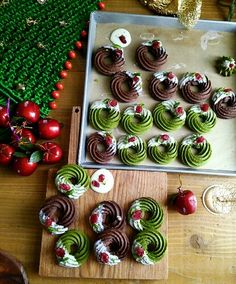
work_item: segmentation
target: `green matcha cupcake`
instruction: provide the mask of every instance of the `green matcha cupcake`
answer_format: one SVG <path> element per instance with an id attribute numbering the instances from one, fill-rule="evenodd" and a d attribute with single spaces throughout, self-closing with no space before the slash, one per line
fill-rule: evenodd
<path id="1" fill-rule="evenodd" d="M 100 101 L 96 101 L 90 106 L 89 115 L 89 119 L 93 127 L 98 130 L 108 131 L 113 129 L 117 127 L 119 123 L 120 119 L 120 112 L 119 105 L 117 101 L 113 99 L 105 99 Z"/>
<path id="2" fill-rule="evenodd" d="M 65 267 L 78 267 L 82 265 L 82 264 L 86 262 L 89 256 L 90 245 L 88 237 L 82 232 L 78 230 L 69 230 L 64 234 L 60 237 L 56 243 L 55 252 L 57 260 L 59 265 Z"/>
<path id="3" fill-rule="evenodd" d="M 181 143 L 178 151 L 179 157 L 184 164 L 191 167 L 199 167 L 205 164 L 210 158 L 212 154 L 212 151 L 211 146 L 208 142 L 203 136 L 197 134 L 193 134 L 184 138 Z"/>
<path id="4" fill-rule="evenodd" d="M 230 76 L 235 73 L 236 73 L 236 63 L 234 58 L 230 57 L 229 57 L 224 56 L 219 59 L 218 58 L 217 65 L 217 69 L 219 73 L 220 74 L 224 76 Z"/>
<path id="5" fill-rule="evenodd" d="M 153 111 L 153 120 L 157 127 L 165 131 L 172 131 L 176 130 L 180 128 L 184 125 L 186 117 L 186 113 L 184 109 L 180 105 L 180 103 L 174 100 L 167 100 L 169 101 L 164 101 L 156 105 Z"/>
<path id="6" fill-rule="evenodd" d="M 140 263 L 144 265 L 153 265 L 157 263 L 162 259 L 165 254 L 167 247 L 167 241 L 165 238 L 160 232 L 152 230 L 146 230 L 137 234 L 134 239 L 131 249 L 132 254 L 135 260 Z"/>

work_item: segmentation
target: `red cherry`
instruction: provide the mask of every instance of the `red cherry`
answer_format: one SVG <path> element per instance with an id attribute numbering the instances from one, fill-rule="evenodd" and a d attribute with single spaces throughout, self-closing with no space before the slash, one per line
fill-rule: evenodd
<path id="1" fill-rule="evenodd" d="M 15 149 L 11 146 L 7 144 L 1 143 L 0 146 L 0 164 L 3 165 L 7 165 L 12 161 L 14 152 L 15 152 Z"/>
<path id="2" fill-rule="evenodd" d="M 173 72 L 168 72 L 167 74 L 167 78 L 171 80 L 172 79 L 176 76 L 175 75 Z"/>
<path id="3" fill-rule="evenodd" d="M 94 180 L 90 183 L 95 187 L 100 187 L 100 185 L 98 181 Z"/>
<path id="4" fill-rule="evenodd" d="M 31 101 L 25 101 L 18 104 L 16 110 L 16 116 L 25 118 L 25 120 L 29 123 L 36 123 L 40 117 L 40 110 L 39 106 L 35 103 Z"/>
<path id="5" fill-rule="evenodd" d="M 160 138 L 164 141 L 170 140 L 169 139 L 169 135 L 165 134 L 163 134 L 163 136 L 162 134 Z"/>
<path id="6" fill-rule="evenodd" d="M 197 138 L 196 141 L 197 144 L 203 143 L 205 140 L 206 139 L 202 136 L 201 136 Z"/>
<path id="7" fill-rule="evenodd" d="M 57 82 L 55 85 L 56 89 L 59 90 L 63 90 L 64 89 L 64 85 L 60 82 Z"/>
<path id="8" fill-rule="evenodd" d="M 60 184 L 59 187 L 60 189 L 65 191 L 69 191 L 71 188 L 69 184 Z"/>
<path id="9" fill-rule="evenodd" d="M 137 105 L 135 109 L 136 114 L 137 113 L 141 113 L 143 109 L 142 106 L 143 105 Z"/>
<path id="10" fill-rule="evenodd" d="M 59 77 L 63 79 L 66 78 L 68 75 L 67 71 L 63 70 L 62 70 L 59 75 L 61 76 Z"/>
<path id="11" fill-rule="evenodd" d="M 180 107 L 180 106 L 176 108 L 176 114 L 180 116 L 184 113 L 183 107 Z"/>
<path id="12" fill-rule="evenodd" d="M 78 50 L 82 49 L 82 45 L 81 41 L 77 41 L 75 42 L 75 46 Z"/>
<path id="13" fill-rule="evenodd" d="M 124 44 L 128 43 L 127 42 L 127 41 L 124 35 L 120 35 L 122 36 L 119 36 L 120 41 Z"/>
<path id="14" fill-rule="evenodd" d="M 103 252 L 104 253 L 100 253 L 100 261 L 103 263 L 108 263 L 109 261 L 109 255 L 107 253 Z"/>
<path id="15" fill-rule="evenodd" d="M 30 162 L 28 157 L 15 157 L 13 161 L 13 167 L 14 171 L 20 175 L 24 176 L 28 176 L 32 174 L 36 169 L 38 165 L 37 163 Z"/>
<path id="16" fill-rule="evenodd" d="M 53 97 L 51 98 L 58 99 L 60 97 L 60 93 L 58 91 L 54 90 L 51 95 Z"/>
<path id="17" fill-rule="evenodd" d="M 118 102 L 115 100 L 111 100 L 107 103 L 112 107 L 113 107 L 117 106 Z"/>
<path id="18" fill-rule="evenodd" d="M 45 119 L 40 119 L 38 122 L 38 133 L 40 137 L 40 138 L 47 139 L 54 139 L 60 135 L 61 131 L 61 126 L 59 122 L 55 119 L 49 118 L 43 118 Z"/>
<path id="19" fill-rule="evenodd" d="M 235 66 L 235 64 L 231 63 L 230 62 L 229 67 L 233 69 Z"/>
<path id="20" fill-rule="evenodd" d="M 64 66 L 67 70 L 71 70 L 72 68 L 72 63 L 70 61 L 66 61 L 64 64 Z"/>
<path id="21" fill-rule="evenodd" d="M 49 104 L 48 104 L 51 110 L 52 109 L 56 109 L 57 107 L 57 105 L 55 101 L 51 101 L 53 102 L 49 102 Z"/>
<path id="22" fill-rule="evenodd" d="M 72 59 L 76 58 L 76 52 L 73 50 L 72 50 L 68 52 L 68 56 L 71 60 Z"/>
<path id="23" fill-rule="evenodd" d="M 142 210 L 136 210 L 132 215 L 132 219 L 135 220 L 140 220 L 142 217 Z"/>
<path id="24" fill-rule="evenodd" d="M 155 49 L 156 49 L 160 48 L 161 44 L 160 41 L 153 41 L 152 44 L 152 48 Z"/>
<path id="25" fill-rule="evenodd" d="M 135 254 L 140 257 L 142 257 L 144 254 L 144 249 L 141 247 L 137 247 L 135 250 Z"/>
<path id="26" fill-rule="evenodd" d="M 131 83 L 131 87 L 133 87 L 137 84 L 139 80 L 138 76 L 134 76 L 132 79 Z"/>
<path id="27" fill-rule="evenodd" d="M 7 126 L 8 128 L 9 122 L 9 114 L 7 112 L 7 108 L 3 106 L 0 106 L 0 127 L 6 128 Z"/>
<path id="28" fill-rule="evenodd" d="M 23 138 L 23 140 L 27 140 L 27 142 L 29 142 L 33 144 L 36 142 L 36 139 L 34 135 L 31 130 L 23 128 L 19 134 L 20 140 L 20 142 Z M 12 140 L 16 139 L 15 138 L 15 136 L 14 136 Z"/>
<path id="29" fill-rule="evenodd" d="M 61 148 L 57 143 L 53 142 L 46 142 L 41 144 L 41 149 L 43 153 L 43 160 L 42 158 L 43 163 L 48 164 L 52 164 L 57 163 L 61 160 L 63 153 L 62 149 Z"/>
<path id="30" fill-rule="evenodd" d="M 53 221 L 52 220 L 51 218 L 47 217 L 44 223 L 44 224 L 46 227 L 50 227 L 51 226 Z"/>
<path id="31" fill-rule="evenodd" d="M 201 80 L 202 78 L 201 74 L 199 73 L 195 73 L 195 77 L 197 80 Z"/>
<path id="32" fill-rule="evenodd" d="M 100 182 L 103 182 L 105 179 L 105 175 L 104 174 L 100 174 L 98 178 L 99 183 Z"/>
<path id="33" fill-rule="evenodd" d="M 200 109 L 204 112 L 207 112 L 209 108 L 209 105 L 206 103 L 204 103 L 200 105 Z"/>
<path id="34" fill-rule="evenodd" d="M 62 258 L 64 257 L 65 253 L 64 249 L 62 248 L 56 248 L 55 251 L 56 256 Z"/>
<path id="35" fill-rule="evenodd" d="M 105 9 L 105 3 L 103 2 L 99 2 L 98 4 L 98 8 L 101 10 Z"/>
<path id="36" fill-rule="evenodd" d="M 105 137 L 105 142 L 108 146 L 112 144 L 112 137 L 108 135 L 108 136 Z"/>
<path id="37" fill-rule="evenodd" d="M 82 30 L 81 33 L 81 37 L 85 38 L 86 36 L 87 38 L 87 31 L 86 30 Z"/>
<path id="38" fill-rule="evenodd" d="M 96 224 L 98 220 L 99 217 L 98 214 L 92 214 L 90 217 L 90 223 L 92 224 Z"/>
<path id="39" fill-rule="evenodd" d="M 136 138 L 134 137 L 130 137 L 129 139 L 128 137 L 128 142 L 135 142 Z"/>
<path id="40" fill-rule="evenodd" d="M 183 190 L 180 188 L 179 187 L 179 191 L 175 197 L 173 201 L 174 206 L 175 208 L 180 214 L 185 215 L 191 214 L 195 212 L 197 208 L 197 201 L 196 197 L 192 191 L 188 190 Z"/>

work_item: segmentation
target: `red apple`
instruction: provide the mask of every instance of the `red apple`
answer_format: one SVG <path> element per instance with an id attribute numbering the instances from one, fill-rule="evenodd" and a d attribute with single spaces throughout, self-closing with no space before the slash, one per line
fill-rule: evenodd
<path id="1" fill-rule="evenodd" d="M 173 200 L 173 204 L 175 208 L 180 214 L 185 215 L 191 214 L 195 212 L 197 208 L 197 201 L 196 197 L 192 191 L 188 190 L 183 190 L 180 188 L 179 187 L 179 191 L 176 195 Z"/>
<path id="2" fill-rule="evenodd" d="M 49 118 L 43 118 L 45 119 L 40 119 L 38 122 L 38 131 L 40 138 L 47 139 L 53 139 L 59 136 L 61 132 L 61 126 L 59 122 L 55 119 Z"/>
<path id="3" fill-rule="evenodd" d="M 9 114 L 7 112 L 7 108 L 3 106 L 0 106 L 0 127 L 1 127 L 5 128 L 9 126 Z"/>
<path id="4" fill-rule="evenodd" d="M 25 101 L 18 104 L 16 110 L 16 116 L 25 118 L 25 120 L 29 123 L 35 123 L 39 120 L 40 116 L 40 110 L 39 106 L 35 103 L 31 101 Z"/>
<path id="5" fill-rule="evenodd" d="M 62 149 L 61 148 L 57 143 L 53 142 L 46 142 L 41 144 L 41 149 L 43 153 L 43 160 L 42 158 L 43 163 L 48 164 L 52 164 L 57 163 L 61 160 L 63 153 Z"/>
<path id="6" fill-rule="evenodd" d="M 36 169 L 38 165 L 37 163 L 30 162 L 29 158 L 27 157 L 15 157 L 13 161 L 13 168 L 16 172 L 17 173 L 22 176 L 28 176 L 32 174 Z"/>
<path id="7" fill-rule="evenodd" d="M 15 151 L 15 149 L 11 146 L 10 145 L 1 143 L 0 146 L 0 164 L 3 165 L 8 165 L 11 161 L 13 159 L 13 155 Z"/>

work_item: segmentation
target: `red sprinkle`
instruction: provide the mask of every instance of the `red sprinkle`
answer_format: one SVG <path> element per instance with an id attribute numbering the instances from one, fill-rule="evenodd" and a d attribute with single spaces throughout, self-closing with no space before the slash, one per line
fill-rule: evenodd
<path id="1" fill-rule="evenodd" d="M 135 111 L 137 113 L 141 113 L 143 109 L 142 106 L 143 105 L 137 105 Z"/>
<path id="2" fill-rule="evenodd" d="M 163 134 L 162 136 L 161 134 L 161 139 L 165 141 L 167 141 L 169 139 L 169 135 L 165 134 Z"/>
<path id="3" fill-rule="evenodd" d="M 100 182 L 103 182 L 105 179 L 105 175 L 104 174 L 100 174 L 98 178 L 99 183 Z"/>
<path id="4" fill-rule="evenodd" d="M 172 79 L 176 76 L 175 75 L 173 72 L 169 72 L 168 74 L 167 72 L 167 78 L 171 80 Z"/>
<path id="5" fill-rule="evenodd" d="M 51 218 L 47 217 L 44 224 L 46 227 L 50 227 L 52 225 L 52 221 L 53 222 Z"/>
<path id="6" fill-rule="evenodd" d="M 69 191 L 71 189 L 70 186 L 71 185 L 65 184 L 61 184 L 60 183 L 59 188 L 65 191 Z"/>
<path id="7" fill-rule="evenodd" d="M 90 217 L 90 223 L 92 224 L 96 224 L 98 220 L 98 216 L 99 218 L 98 214 L 92 214 Z"/>
<path id="8" fill-rule="evenodd" d="M 112 137 L 110 136 L 106 136 L 105 141 L 108 146 L 112 144 Z"/>
<path id="9" fill-rule="evenodd" d="M 63 90 L 64 89 L 64 85 L 60 82 L 57 82 L 55 86 L 57 90 Z"/>
<path id="10" fill-rule="evenodd" d="M 140 220 L 142 217 L 142 210 L 136 210 L 132 215 L 132 219 L 135 220 Z"/>
<path id="11" fill-rule="evenodd" d="M 98 181 L 94 180 L 90 183 L 95 187 L 100 187 L 100 185 Z"/>
<path id="12" fill-rule="evenodd" d="M 200 109 L 204 112 L 207 112 L 209 108 L 209 105 L 206 103 L 204 103 L 200 105 Z"/>
<path id="13" fill-rule="evenodd" d="M 180 106 L 176 108 L 176 111 L 177 115 L 182 115 L 184 112 L 183 107 L 180 107 Z"/>
<path id="14" fill-rule="evenodd" d="M 135 250 L 136 255 L 140 257 L 142 257 L 144 254 L 144 249 L 141 247 L 137 247 Z"/>
<path id="15" fill-rule="evenodd" d="M 202 136 L 201 136 L 197 138 L 196 141 L 197 144 L 203 143 L 205 140 L 206 139 Z"/>
<path id="16" fill-rule="evenodd" d="M 117 104 L 118 104 L 116 100 L 110 100 L 108 103 L 109 105 L 113 107 L 117 106 Z"/>
<path id="17" fill-rule="evenodd" d="M 100 258 L 101 262 L 106 263 L 108 263 L 109 259 L 109 255 L 107 253 L 103 252 L 104 253 L 100 253 Z"/>
<path id="18" fill-rule="evenodd" d="M 56 248 L 55 250 L 56 256 L 61 257 L 59 258 L 63 258 L 65 254 L 65 252 L 63 248 Z"/>
<path id="19" fill-rule="evenodd" d="M 119 38 L 122 43 L 125 44 L 127 43 L 127 41 L 124 35 L 121 35 Z"/>
<path id="20" fill-rule="evenodd" d="M 195 73 L 195 78 L 198 80 L 202 79 L 202 77 L 200 73 Z"/>
<path id="21" fill-rule="evenodd" d="M 235 64 L 231 63 L 230 62 L 229 67 L 233 69 L 235 66 Z"/>
<path id="22" fill-rule="evenodd" d="M 129 139 L 128 137 L 128 142 L 135 142 L 136 138 L 134 137 L 130 137 Z"/>
<path id="23" fill-rule="evenodd" d="M 153 41 L 152 44 L 152 48 L 156 49 L 160 48 L 161 44 L 160 41 Z"/>

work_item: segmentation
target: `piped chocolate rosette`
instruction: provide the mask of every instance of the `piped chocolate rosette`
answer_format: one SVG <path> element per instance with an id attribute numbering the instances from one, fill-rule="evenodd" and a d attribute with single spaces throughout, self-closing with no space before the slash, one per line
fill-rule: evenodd
<path id="1" fill-rule="evenodd" d="M 116 153 L 116 140 L 114 136 L 110 133 L 108 132 L 104 132 L 100 131 L 102 132 L 97 132 L 90 135 L 87 142 L 87 151 L 92 159 L 92 160 L 96 162 L 96 163 L 103 164 L 107 163 L 113 159 Z"/>
<path id="2" fill-rule="evenodd" d="M 110 229 L 100 234 L 94 245 L 94 249 L 97 260 L 99 263 L 109 265 L 111 266 L 116 265 L 122 261 L 128 254 L 130 247 L 130 243 L 128 238 L 126 234 L 120 230 Z"/>
<path id="3" fill-rule="evenodd" d="M 125 62 L 123 49 L 116 45 L 112 46 L 106 45 L 107 46 L 100 47 L 96 52 L 94 59 L 94 65 L 98 72 L 102 74 L 107 76 L 111 76 L 118 72 L 120 72 Z"/>
<path id="4" fill-rule="evenodd" d="M 212 108 L 218 117 L 224 119 L 228 119 L 235 118 L 236 116 L 236 95 L 231 88 L 218 88 L 214 93 L 212 97 Z"/>
<path id="5" fill-rule="evenodd" d="M 119 138 L 117 145 L 117 152 L 119 157 L 122 162 L 123 163 L 127 165 L 135 165 L 142 162 L 146 157 L 147 156 L 146 149 L 146 145 L 145 141 L 143 141 L 141 137 L 132 135 L 126 135 Z"/>
<path id="6" fill-rule="evenodd" d="M 163 46 L 161 41 L 159 39 L 155 39 L 155 40 L 143 42 L 137 49 L 136 52 L 136 59 L 141 68 L 148 71 L 152 71 L 154 72 L 159 70 L 160 68 L 167 60 L 168 54 L 167 56 L 166 50 Z"/>
<path id="7" fill-rule="evenodd" d="M 152 96 L 155 100 L 160 100 L 162 101 L 171 99 L 171 98 L 176 92 L 178 84 L 178 79 L 174 73 L 172 72 L 160 71 L 162 72 L 158 72 L 154 73 L 149 85 L 149 90 Z"/>
<path id="8" fill-rule="evenodd" d="M 59 265 L 65 267 L 71 268 L 75 267 L 79 267 L 84 263 L 86 262 L 89 256 L 90 248 L 90 243 L 88 238 L 84 232 L 77 230 L 69 230 L 64 234 L 60 237 L 56 243 L 55 250 L 55 254 Z"/>
<path id="9" fill-rule="evenodd" d="M 153 120 L 151 111 L 144 107 L 143 104 L 136 104 L 136 105 L 126 108 L 121 117 L 121 118 L 120 122 L 124 129 L 128 134 L 136 134 L 138 135 L 143 133 L 147 131 L 151 128 L 153 124 Z"/>
<path id="10" fill-rule="evenodd" d="M 187 112 L 187 116 L 186 120 L 189 127 L 189 128 L 195 132 L 200 133 L 204 133 L 208 132 L 215 126 L 216 122 L 216 116 L 215 112 L 211 109 L 207 103 L 201 103 L 203 104 L 199 104 L 191 106 L 189 110 Z"/>
<path id="11" fill-rule="evenodd" d="M 100 203 L 99 203 L 97 207 L 93 209 L 93 210 L 89 218 L 89 222 L 94 232 L 99 233 L 103 232 L 104 230 L 111 229 L 122 229 L 124 226 L 125 221 L 123 212 L 120 207 L 116 202 L 112 201 L 104 201 Z"/>
<path id="12" fill-rule="evenodd" d="M 75 216 L 75 207 L 73 202 L 69 199 L 63 196 L 54 196 L 46 200 L 44 204 L 41 208 L 39 212 L 39 219 L 41 224 L 53 235 L 57 235 L 65 233 L 68 229 L 69 226 L 73 223 Z"/>
<path id="13" fill-rule="evenodd" d="M 172 131 L 176 130 L 180 128 L 184 125 L 186 117 L 186 113 L 184 109 L 180 104 L 178 101 L 172 100 L 169 100 L 158 103 L 153 110 L 153 120 L 157 127 L 165 131 Z"/>
<path id="14" fill-rule="evenodd" d="M 147 230 L 140 232 L 136 235 L 132 244 L 131 251 L 133 256 L 135 260 L 141 264 L 146 265 L 153 265 L 159 262 L 163 257 L 164 256 L 167 249 L 167 241 L 166 239 L 160 232 L 152 230 Z"/>
<path id="15" fill-rule="evenodd" d="M 185 101 L 196 104 L 196 103 L 200 103 L 207 100 L 210 96 L 212 91 L 211 82 L 206 75 L 198 73 L 194 72 L 196 73 L 188 73 L 184 74 L 184 75 L 180 81 L 179 86 L 180 90 Z"/>
<path id="16" fill-rule="evenodd" d="M 90 185 L 90 178 L 88 174 L 87 170 L 78 165 L 74 164 L 68 164 L 59 169 L 56 174 L 55 183 L 58 190 L 59 191 L 68 197 L 73 199 L 77 199 L 85 193 L 88 189 Z"/>
<path id="17" fill-rule="evenodd" d="M 147 144 L 147 152 L 149 157 L 155 162 L 159 164 L 167 164 L 171 162 L 176 159 L 178 153 L 177 148 L 177 142 L 173 137 L 168 134 L 161 134 L 163 135 L 156 136 L 150 139 Z"/>
<path id="18" fill-rule="evenodd" d="M 179 146 L 178 153 L 179 157 L 184 164 L 191 167 L 199 167 L 205 164 L 210 158 L 212 154 L 212 151 L 210 143 L 202 136 L 198 134 L 193 134 L 184 138 Z"/>
<path id="19" fill-rule="evenodd" d="M 113 99 L 106 99 L 102 100 L 93 102 L 91 106 L 90 105 L 89 115 L 89 119 L 92 125 L 95 129 L 100 130 L 106 131 L 111 130 L 117 127 L 119 123 L 120 119 L 120 110 L 119 105 L 117 101 Z"/>
<path id="20" fill-rule="evenodd" d="M 118 101 L 122 102 L 126 102 L 126 103 L 135 101 L 142 93 L 142 81 L 141 74 L 139 73 L 134 73 L 127 71 L 122 71 L 124 72 L 119 72 L 115 74 L 112 78 L 110 85 L 111 91 L 114 96 Z"/>
<path id="21" fill-rule="evenodd" d="M 217 60 L 217 69 L 219 73 L 220 74 L 224 76 L 230 76 L 235 73 L 236 73 L 236 64 L 235 59 L 229 56 L 229 57 L 224 56 Z"/>
<path id="22" fill-rule="evenodd" d="M 142 197 L 140 198 L 135 200 L 131 205 L 128 211 L 128 221 L 131 227 L 139 231 L 146 230 L 148 229 L 155 230 L 159 229 L 163 222 L 163 210 L 158 203 L 153 199 L 149 197 Z"/>

